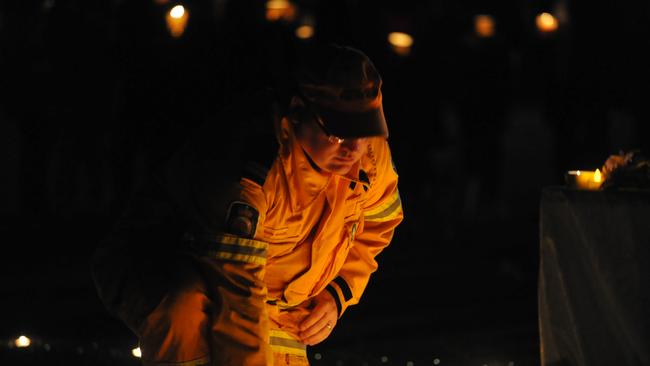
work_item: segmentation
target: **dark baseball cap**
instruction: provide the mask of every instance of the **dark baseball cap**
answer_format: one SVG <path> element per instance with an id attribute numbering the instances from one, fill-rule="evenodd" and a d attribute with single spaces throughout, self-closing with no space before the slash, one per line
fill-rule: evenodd
<path id="1" fill-rule="evenodd" d="M 382 81 L 381 76 L 369 58 L 361 51 L 352 47 L 333 44 L 327 44 L 313 47 L 301 54 L 295 77 L 300 95 L 319 116 L 329 132 L 341 138 L 349 138 L 379 136 L 388 137 L 388 130 L 383 110 L 381 89 Z"/>

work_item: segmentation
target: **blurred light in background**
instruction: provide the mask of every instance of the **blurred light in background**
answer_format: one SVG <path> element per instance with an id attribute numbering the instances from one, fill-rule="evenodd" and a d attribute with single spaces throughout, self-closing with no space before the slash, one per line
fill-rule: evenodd
<path id="1" fill-rule="evenodd" d="M 312 38 L 314 34 L 314 28 L 310 25 L 302 25 L 297 28 L 295 32 L 297 38 L 304 39 L 304 40 Z"/>
<path id="2" fill-rule="evenodd" d="M 78 339 L 74 340 L 59 339 L 58 349 L 59 353 L 47 355 L 50 357 L 54 357 L 55 361 L 61 361 L 65 354 L 75 353 L 75 361 L 104 356 L 122 362 L 128 357 L 128 352 L 121 347 L 100 347 L 98 342 L 80 343 Z M 39 337 L 33 340 L 24 335 L 14 339 L 0 339 L 0 360 L 5 354 L 5 348 L 22 358 L 26 362 L 19 365 L 31 365 L 37 363 L 29 363 L 30 357 L 38 356 L 39 352 L 49 352 L 53 349 L 47 341 Z M 342 355 L 343 359 L 337 359 L 333 364 L 339 366 L 349 364 L 371 365 L 378 362 L 382 364 L 411 366 L 420 365 L 445 365 L 440 358 L 433 355 L 427 360 L 411 360 L 401 361 L 397 363 L 386 355 L 379 356 L 375 355 L 360 363 L 351 361 L 354 356 L 351 354 L 346 356 Z M 497 360 L 493 359 L 488 361 L 475 359 L 470 364 L 475 365 L 498 366 L 515 366 L 515 361 Z M 142 359 L 142 352 L 140 346 L 130 349 L 131 356 L 138 359 Z M 327 359 L 323 353 L 318 352 L 313 354 L 313 359 L 319 362 Z M 108 363 L 101 363 L 101 365 L 118 365 L 109 361 Z M 68 362 L 50 362 L 54 364 L 71 364 Z M 89 361 L 82 364 L 96 364 Z M 25 351 L 26 346 L 31 348 Z M 5 363 L 0 362 L 4 366 Z"/>
<path id="3" fill-rule="evenodd" d="M 137 358 L 141 358 L 142 355 L 141 350 L 138 346 L 137 348 L 132 349 L 131 353 L 132 353 L 133 356 Z"/>
<path id="4" fill-rule="evenodd" d="M 180 37 L 183 33 L 186 27 L 189 15 L 188 13 L 182 5 L 176 5 L 167 13 L 166 18 L 167 25 L 169 30 L 172 37 L 176 38 Z"/>
<path id="5" fill-rule="evenodd" d="M 298 22 L 299 26 L 295 30 L 295 36 L 300 39 L 305 40 L 309 40 L 314 36 L 316 27 L 316 22 L 314 16 L 310 14 L 301 12 L 300 21 Z"/>
<path id="6" fill-rule="evenodd" d="M 550 33 L 555 32 L 558 28 L 558 22 L 556 18 L 552 14 L 544 12 L 537 15 L 535 20 L 536 26 L 539 32 L 544 33 Z"/>
<path id="7" fill-rule="evenodd" d="M 269 21 L 280 21 L 278 20 L 292 21 L 296 18 L 296 11 L 295 7 L 292 3 L 287 0 L 268 0 L 266 4 L 266 19 Z"/>
<path id="8" fill-rule="evenodd" d="M 14 343 L 16 347 L 21 348 L 25 348 L 30 346 L 31 344 L 31 340 L 27 337 L 23 335 L 21 335 L 16 339 Z"/>
<path id="9" fill-rule="evenodd" d="M 401 32 L 391 32 L 388 36 L 388 41 L 392 48 L 395 53 L 401 56 L 406 56 L 410 53 L 412 45 L 414 41 L 411 35 Z"/>
<path id="10" fill-rule="evenodd" d="M 474 17 L 474 28 L 476 35 L 482 38 L 488 38 L 494 36 L 495 32 L 495 22 L 493 17 L 489 15 L 483 14 L 479 14 Z"/>

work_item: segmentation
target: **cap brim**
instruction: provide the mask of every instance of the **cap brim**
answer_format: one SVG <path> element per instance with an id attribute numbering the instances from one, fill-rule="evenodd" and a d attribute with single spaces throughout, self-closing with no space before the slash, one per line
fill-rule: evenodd
<path id="1" fill-rule="evenodd" d="M 315 106 L 327 129 L 334 135 L 341 138 L 353 138 L 381 136 L 387 138 L 388 136 L 388 130 L 382 106 L 362 112 L 346 112 L 320 106 Z"/>

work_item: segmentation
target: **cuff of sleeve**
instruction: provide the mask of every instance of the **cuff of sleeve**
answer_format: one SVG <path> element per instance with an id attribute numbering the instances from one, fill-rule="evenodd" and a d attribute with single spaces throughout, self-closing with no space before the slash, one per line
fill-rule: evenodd
<path id="1" fill-rule="evenodd" d="M 335 301 L 337 308 L 338 318 L 340 318 L 342 314 L 342 306 L 339 295 L 336 289 L 331 284 L 326 287 L 327 291 L 331 294 Z"/>
<path id="2" fill-rule="evenodd" d="M 343 277 L 339 276 L 333 281 L 336 285 L 337 284 L 343 295 L 343 298 L 345 302 L 347 302 L 351 300 L 353 296 L 352 297 L 352 292 L 348 284 L 343 278 Z"/>
<path id="3" fill-rule="evenodd" d="M 339 276 L 330 283 L 326 288 L 329 293 L 333 296 L 336 302 L 338 311 L 339 317 L 340 318 L 347 307 L 347 303 L 352 299 L 352 292 L 347 282 L 343 278 Z"/>

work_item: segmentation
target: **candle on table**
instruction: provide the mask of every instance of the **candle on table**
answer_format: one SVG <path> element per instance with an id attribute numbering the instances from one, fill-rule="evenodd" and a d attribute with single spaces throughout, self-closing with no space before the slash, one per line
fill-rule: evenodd
<path id="1" fill-rule="evenodd" d="M 601 173 L 599 169 L 595 171 L 576 170 L 567 172 L 566 178 L 567 184 L 570 187 L 579 189 L 584 190 L 598 190 L 603 182 L 603 178 Z"/>

